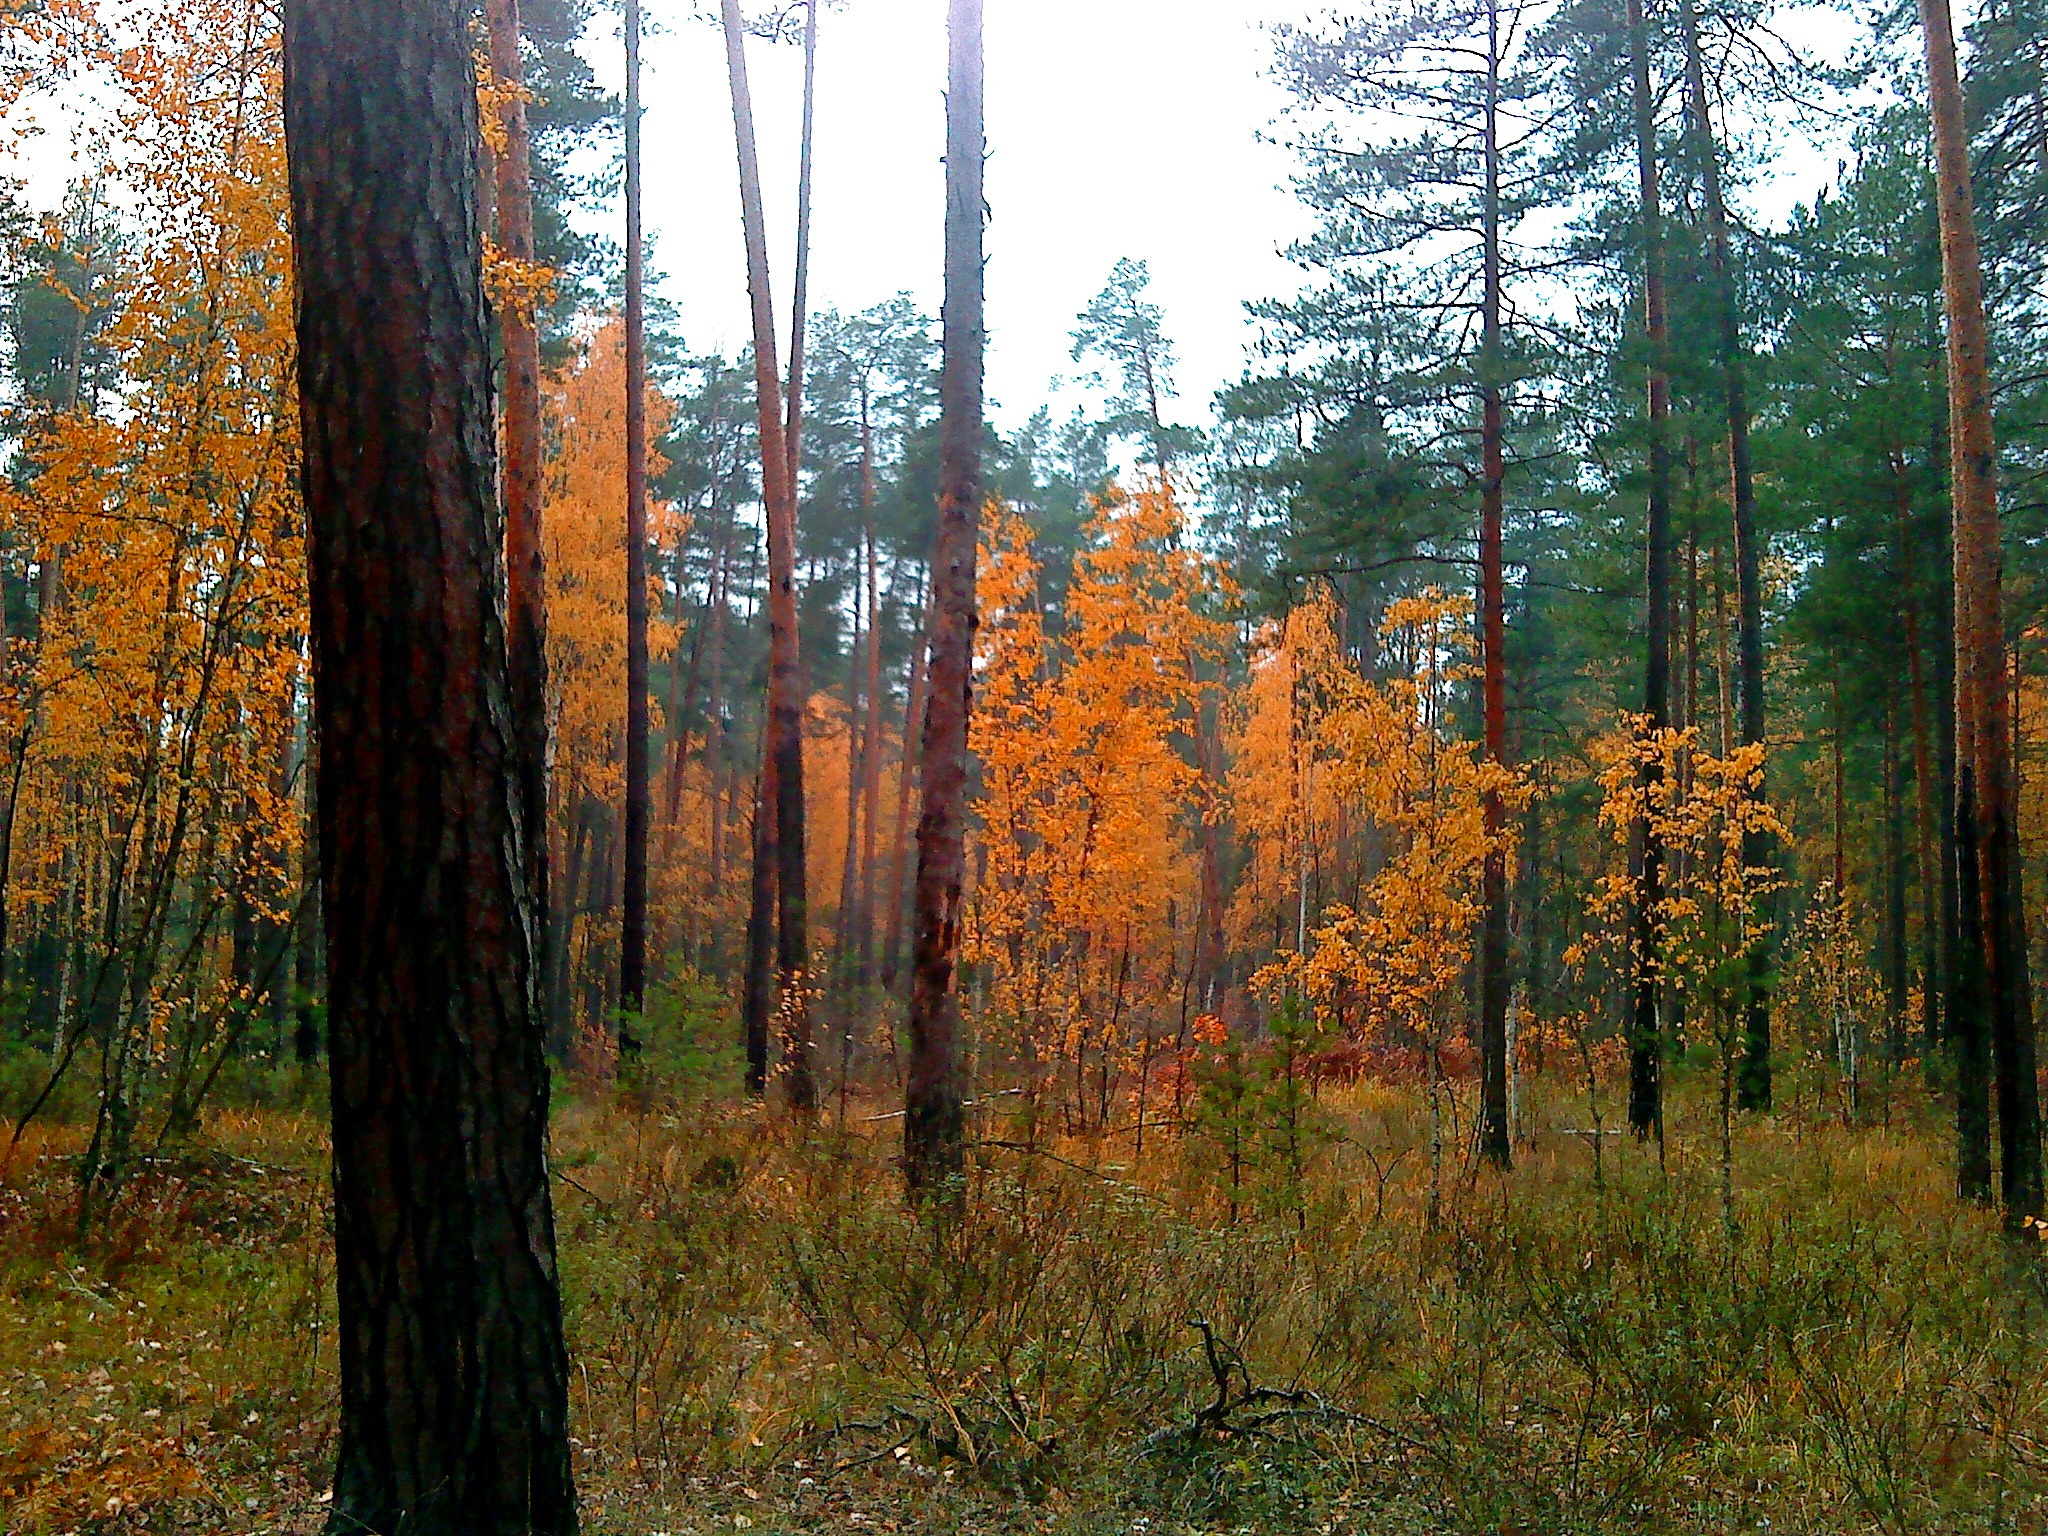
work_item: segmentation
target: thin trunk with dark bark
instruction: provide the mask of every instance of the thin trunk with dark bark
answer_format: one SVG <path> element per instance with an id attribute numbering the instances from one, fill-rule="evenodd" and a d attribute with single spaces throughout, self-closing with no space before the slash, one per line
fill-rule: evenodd
<path id="1" fill-rule="evenodd" d="M 1915 829 L 1922 924 L 1922 975 L 1921 1030 L 1923 1050 L 1930 1058 L 1941 1036 L 1939 1008 L 1941 995 L 1940 942 L 1942 914 L 1937 846 L 1947 845 L 1936 837 L 1935 803 L 1938 789 L 1918 597 L 1912 574 L 1917 570 L 1911 524 L 1911 499 L 1902 449 L 1892 457 L 1895 516 L 1896 577 L 1902 588 L 1903 637 L 1907 651 L 1915 797 Z"/>
<path id="2" fill-rule="evenodd" d="M 913 1197 L 942 1198 L 964 1169 L 964 1108 L 958 1048 L 960 1009 L 954 981 L 961 925 L 973 652 L 976 626 L 977 533 L 982 496 L 984 131 L 982 0 L 950 0 L 946 152 L 945 286 L 939 458 L 939 522 L 932 563 L 930 682 L 923 732 L 922 797 L 913 916 L 913 946 L 904 1142 L 905 1175 Z"/>
<path id="3" fill-rule="evenodd" d="M 1506 766 L 1504 562 L 1504 435 L 1502 323 L 1503 271 L 1498 103 L 1500 54 L 1499 16 L 1489 0 L 1484 142 L 1483 272 L 1480 370 L 1482 471 L 1481 480 L 1480 601 L 1484 752 L 1486 760 L 1500 769 Z M 1498 1167 L 1509 1167 L 1512 1158 L 1508 1110 L 1507 1016 L 1509 985 L 1509 895 L 1506 862 L 1507 833 L 1504 800 L 1500 787 L 1488 786 L 1483 811 L 1487 843 L 1482 872 L 1483 919 L 1479 960 L 1481 1086 L 1480 1145 L 1483 1155 Z"/>
<path id="4" fill-rule="evenodd" d="M 1652 738 L 1669 728 L 1672 456 L 1669 439 L 1669 379 L 1663 233 L 1654 101 L 1642 0 L 1628 0 L 1627 17 L 1630 40 L 1644 269 L 1644 326 L 1649 355 L 1647 388 L 1648 470 L 1646 549 L 1646 653 L 1644 711 Z M 1646 815 L 1637 831 L 1641 852 L 1635 919 L 1636 974 L 1631 1021 L 1629 1123 L 1638 1136 L 1661 1135 L 1663 1042 L 1659 1022 L 1659 955 L 1664 872 L 1662 840 L 1652 818 Z M 1642 767 L 1649 801 L 1654 805 L 1663 774 L 1661 756 L 1652 755 Z"/>
<path id="5" fill-rule="evenodd" d="M 644 313 L 644 251 L 641 201 L 640 0 L 626 0 L 625 203 L 626 235 L 624 310 L 626 391 L 625 409 L 626 595 L 626 687 L 619 1015 L 617 1041 L 622 1056 L 637 1054 L 640 1044 L 634 1025 L 644 1013 L 647 958 L 647 863 L 651 804 L 647 544 L 646 363 Z"/>
<path id="6" fill-rule="evenodd" d="M 888 897 L 888 922 L 882 950 L 881 983 L 884 989 L 893 991 L 901 962 L 907 864 L 909 844 L 909 807 L 917 781 L 929 670 L 928 657 L 931 628 L 929 591 L 921 594 L 920 607 L 923 615 L 911 656 L 898 779 Z"/>
<path id="7" fill-rule="evenodd" d="M 882 702 L 879 627 L 874 618 L 879 612 L 878 560 L 873 524 L 874 489 L 872 435 L 864 428 L 864 489 L 867 603 L 870 615 L 866 657 L 866 691 L 869 702 L 862 756 L 861 881 L 858 903 L 855 974 L 855 987 L 863 994 L 873 983 L 876 883 L 877 825 L 880 809 L 881 706 Z"/>

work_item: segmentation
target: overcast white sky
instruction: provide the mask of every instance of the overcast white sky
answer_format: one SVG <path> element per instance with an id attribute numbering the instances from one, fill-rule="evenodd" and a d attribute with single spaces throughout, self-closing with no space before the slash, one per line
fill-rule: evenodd
<path id="1" fill-rule="evenodd" d="M 1122 255 L 1145 260 L 1180 356 L 1178 418 L 1201 422 L 1214 389 L 1238 375 L 1249 336 L 1243 301 L 1295 291 L 1299 274 L 1278 253 L 1307 226 L 1286 185 L 1293 157 L 1259 137 L 1286 103 L 1270 78 L 1266 23 L 1322 13 L 1327 0 L 987 0 L 989 394 L 998 426 L 1014 429 L 1047 396 L 1054 380 L 1080 372 L 1069 356 L 1072 322 Z M 945 0 L 848 0 L 825 11 L 821 30 L 812 304 L 856 311 L 907 289 L 934 315 L 940 303 Z M 662 288 L 692 349 L 737 351 L 748 330 L 732 125 L 721 34 L 695 13 L 710 0 L 646 0 L 645 94 L 647 217 Z M 801 73 L 798 48 L 748 41 L 763 160 L 780 344 L 787 345 Z M 1751 202 L 1773 220 L 1831 177 L 1838 146 L 1801 143 L 1793 133 L 1771 188 L 1751 188 Z M 53 206 L 74 169 L 68 130 L 88 100 L 75 94 L 24 156 L 32 203 Z M 1822 53 L 1840 53 L 1852 36 L 1839 15 L 1793 6 L 1787 30 Z M 585 48 L 608 89 L 621 85 L 620 50 L 608 0 Z"/>
<path id="2" fill-rule="evenodd" d="M 1179 352 L 1183 419 L 1203 418 L 1211 390 L 1239 373 L 1246 334 L 1242 300 L 1294 289 L 1294 270 L 1277 252 L 1303 225 L 1285 186 L 1290 156 L 1256 137 L 1283 104 L 1265 72 L 1269 51 L 1260 23 L 1303 15 L 1304 0 L 987 0 L 989 393 L 999 425 L 1014 427 L 1045 397 L 1050 379 L 1076 373 L 1067 333 L 1122 255 L 1147 260 Z M 940 301 L 945 0 L 851 0 L 821 18 L 812 303 L 854 311 L 908 289 L 934 314 Z M 645 45 L 647 218 L 664 284 L 692 347 L 733 349 L 746 339 L 747 318 L 732 126 L 720 34 L 702 21 L 675 20 Z M 763 156 L 780 341 L 786 347 L 801 76 L 799 49 L 749 41 L 749 58 Z M 617 84 L 602 39 L 593 51 Z"/>

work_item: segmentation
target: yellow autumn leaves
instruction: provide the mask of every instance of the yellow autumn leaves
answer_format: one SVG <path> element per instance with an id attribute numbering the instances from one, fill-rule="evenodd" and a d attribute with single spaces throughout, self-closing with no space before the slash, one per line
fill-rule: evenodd
<path id="1" fill-rule="evenodd" d="M 1481 909 L 1480 881 L 1490 845 L 1484 806 L 1490 789 L 1512 810 L 1526 799 L 1520 777 L 1481 758 L 1476 743 L 1456 739 L 1449 717 L 1456 686 L 1472 674 L 1468 602 L 1431 590 L 1389 603 L 1378 628 L 1379 675 L 1365 676 L 1341 643 L 1338 608 L 1328 595 L 1315 595 L 1269 631 L 1254 666 L 1236 745 L 1233 798 L 1252 862 L 1232 916 L 1247 942 L 1263 929 L 1288 935 L 1277 958 L 1254 976 L 1255 990 L 1270 998 L 1297 991 L 1325 1024 L 1365 1040 L 1433 1041 L 1458 1001 Z"/>

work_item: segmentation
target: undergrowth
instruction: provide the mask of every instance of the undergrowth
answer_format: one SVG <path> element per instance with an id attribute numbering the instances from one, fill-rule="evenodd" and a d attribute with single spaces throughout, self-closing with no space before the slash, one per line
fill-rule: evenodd
<path id="1" fill-rule="evenodd" d="M 1509 1532 L 2021 1532 L 2048 1529 L 2048 1301 L 2040 1253 L 2013 1246 L 1988 1213 L 1957 1206 L 1933 1107 L 1900 1093 L 1882 1125 L 1848 1128 L 1818 1105 L 1740 1127 L 1734 1211 L 1723 1211 L 1711 1093 L 1679 1094 L 1666 1150 L 1588 1134 L 1583 1110 L 1564 1081 L 1533 1084 L 1515 1171 L 1504 1178 L 1465 1166 L 1431 1227 L 1416 1094 L 1373 1083 L 1323 1091 L 1313 1158 L 1282 1200 L 1252 1199 L 1199 1135 L 1085 1143 L 986 1132 L 957 1220 L 920 1220 L 901 1206 L 888 1106 L 859 1096 L 810 1127 L 701 1093 L 571 1093 L 558 1112 L 555 1157 L 585 1528 L 596 1536 L 718 1530 Z M 212 1111 L 199 1141 L 160 1150 L 128 1186 L 104 1235 L 76 1244 L 72 1125 L 29 1128 L 0 1183 L 0 1528 L 10 1533 L 318 1530 L 335 1406 L 323 1126 L 276 1087 L 262 1106 Z"/>

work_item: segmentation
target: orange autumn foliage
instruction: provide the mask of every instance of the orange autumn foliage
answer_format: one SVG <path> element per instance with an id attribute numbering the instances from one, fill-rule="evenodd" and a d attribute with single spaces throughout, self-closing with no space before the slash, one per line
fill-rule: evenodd
<path id="1" fill-rule="evenodd" d="M 980 824 L 969 855 L 974 882 L 964 954 L 983 1002 L 982 1049 L 1040 1071 L 1062 1064 L 1098 1074 L 1092 1110 L 1078 1089 L 1072 1106 L 1081 1116 L 1106 1114 L 1107 1084 L 1120 1070 L 1147 1057 L 1158 1037 L 1179 1034 L 1200 893 L 1193 843 L 1211 793 L 1192 751 L 1192 730 L 1229 642 L 1229 627 L 1209 612 L 1208 596 L 1225 585 L 1212 560 L 1184 546 L 1182 513 L 1169 492 L 1108 493 L 1095 508 L 1067 597 L 1065 630 L 1056 641 L 1045 634 L 1029 526 L 999 504 L 987 516 L 981 578 L 980 682 L 971 743 L 981 765 Z"/>
<path id="2" fill-rule="evenodd" d="M 1320 593 L 1293 611 L 1256 662 L 1236 748 L 1233 785 L 1238 821 L 1251 847 L 1252 876 L 1240 887 L 1238 920 L 1241 932 L 1294 920 L 1292 940 L 1254 979 L 1254 988 L 1272 1000 L 1292 991 L 1304 997 L 1320 1020 L 1361 1040 L 1436 1045 L 1457 1003 L 1480 912 L 1480 878 L 1490 843 L 1483 812 L 1486 792 L 1497 786 L 1512 806 L 1526 798 L 1518 777 L 1482 759 L 1475 744 L 1454 738 L 1447 722 L 1453 686 L 1472 675 L 1468 603 L 1432 590 L 1390 604 L 1382 620 L 1383 676 L 1367 679 L 1342 649 L 1334 601 Z M 1346 840 L 1355 844 L 1356 876 L 1336 901 L 1311 877 L 1325 850 Z"/>
<path id="3" fill-rule="evenodd" d="M 58 966 L 58 1020 L 63 1050 L 79 1050 L 87 1022 L 100 1026 L 103 1156 L 118 1165 L 156 1087 L 167 1087 L 170 1122 L 188 1113 L 206 1073 L 253 1025 L 249 1006 L 262 991 L 279 998 L 299 849 L 305 577 L 299 500 L 290 261 L 276 12 L 245 0 L 192 0 L 156 11 L 127 47 L 88 27 L 88 63 L 117 98 L 123 135 L 108 151 L 102 185 L 150 237 L 130 252 L 111 320 L 94 338 L 112 377 L 54 404 L 25 444 L 26 487 L 0 499 L 7 546 L 36 570 L 33 624 L 8 640 L 4 730 L 10 762 L 4 821 L 14 915 L 78 933 Z"/>
<path id="4" fill-rule="evenodd" d="M 625 374 L 623 325 L 613 319 L 589 335 L 575 361 L 550 383 L 546 405 L 550 452 L 543 521 L 547 573 L 549 721 L 552 752 L 551 801 L 561 908 L 568 915 L 558 939 L 587 987 L 602 995 L 605 946 L 615 926 L 616 850 L 624 790 L 623 755 L 626 696 L 623 683 L 626 645 Z M 681 628 L 669 618 L 657 581 L 649 575 L 649 651 L 657 666 L 673 658 Z M 656 547 L 672 546 L 688 532 L 688 518 L 670 503 L 649 498 L 649 538 Z M 658 387 L 649 385 L 647 415 L 651 437 L 658 438 L 673 409 Z M 657 884 L 657 906 L 687 899 L 694 893 L 679 879 Z M 666 462 L 651 452 L 649 474 L 659 474 Z M 665 727 L 657 709 L 651 725 L 657 736 Z M 691 856 L 686 844 L 675 863 Z"/>

